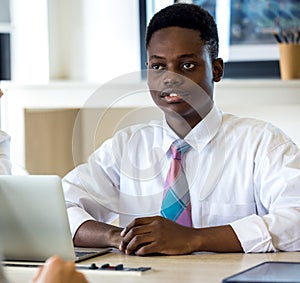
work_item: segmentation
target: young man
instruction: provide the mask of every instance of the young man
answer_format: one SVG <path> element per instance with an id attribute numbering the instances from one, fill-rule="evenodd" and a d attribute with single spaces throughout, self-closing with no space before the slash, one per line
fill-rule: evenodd
<path id="1" fill-rule="evenodd" d="M 164 120 L 127 128 L 117 133 L 90 156 L 88 163 L 78 166 L 65 177 L 63 182 L 69 217 L 75 245 L 96 247 L 113 246 L 128 254 L 143 255 L 157 253 L 172 255 L 190 253 L 195 251 L 242 252 L 300 251 L 300 152 L 296 145 L 279 130 L 267 123 L 251 119 L 243 119 L 220 112 L 213 102 L 214 82 L 219 82 L 223 74 L 223 61 L 218 57 L 218 38 L 216 25 L 212 17 L 200 7 L 192 4 L 174 4 L 158 12 L 152 19 L 147 30 L 146 42 L 148 57 L 148 83 L 151 95 L 155 103 L 164 113 Z M 121 228 L 108 224 L 118 217 Z"/>

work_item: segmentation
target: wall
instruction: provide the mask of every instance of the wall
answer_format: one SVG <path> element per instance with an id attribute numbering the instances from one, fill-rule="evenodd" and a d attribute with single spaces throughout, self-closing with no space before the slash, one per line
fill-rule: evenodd
<path id="1" fill-rule="evenodd" d="M 128 1 L 120 0 L 109 1 L 97 0 L 53 0 L 48 1 L 49 13 L 49 34 L 50 56 L 50 79 L 64 79 L 79 80 L 101 82 L 109 80 L 124 73 L 138 70 L 140 62 L 139 55 L 139 29 L 138 0 L 132 0 Z"/>
<path id="2" fill-rule="evenodd" d="M 48 27 L 47 0 L 41 0 L 37 1 L 35 0 L 10 0 L 11 6 L 11 43 L 12 51 L 11 49 L 12 79 L 21 82 L 45 82 L 49 79 L 48 48 Z"/>
<path id="3" fill-rule="evenodd" d="M 112 1 L 96 0 L 11 0 L 12 28 L 12 79 L 17 82 L 36 83 L 42 83 L 52 80 L 60 79 L 103 82 L 125 73 L 138 70 L 140 65 L 139 40 L 139 29 L 138 0 L 116 0 Z"/>

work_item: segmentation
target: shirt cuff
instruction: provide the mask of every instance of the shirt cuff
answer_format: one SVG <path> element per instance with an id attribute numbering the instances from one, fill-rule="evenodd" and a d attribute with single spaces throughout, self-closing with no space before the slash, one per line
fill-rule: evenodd
<path id="1" fill-rule="evenodd" d="M 78 228 L 85 222 L 89 220 L 95 220 L 93 217 L 81 208 L 79 207 L 71 207 L 67 209 L 67 210 L 69 221 L 72 237 L 73 238 Z"/>
<path id="2" fill-rule="evenodd" d="M 256 215 L 250 215 L 250 216 L 240 219 L 231 223 L 230 224 L 237 236 L 245 253 L 258 252 L 273 252 L 277 251 L 272 242 L 272 238 L 269 232 L 265 223 L 262 218 Z"/>

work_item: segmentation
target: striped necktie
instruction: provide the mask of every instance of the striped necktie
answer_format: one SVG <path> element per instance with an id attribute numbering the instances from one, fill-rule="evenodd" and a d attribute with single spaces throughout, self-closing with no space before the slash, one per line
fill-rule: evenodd
<path id="1" fill-rule="evenodd" d="M 161 210 L 161 215 L 182 225 L 192 227 L 191 213 L 191 209 L 189 189 L 186 177 L 183 171 L 181 162 L 182 156 L 191 146 L 183 140 L 177 140 L 172 143 L 171 147 L 172 155 L 172 159 L 170 167 L 168 172 L 166 181 L 164 187 L 164 192 Z"/>

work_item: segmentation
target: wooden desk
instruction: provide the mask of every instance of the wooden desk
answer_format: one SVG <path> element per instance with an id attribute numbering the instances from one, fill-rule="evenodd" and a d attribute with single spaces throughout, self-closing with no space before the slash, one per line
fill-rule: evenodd
<path id="1" fill-rule="evenodd" d="M 166 283 L 186 282 L 193 283 L 221 283 L 222 279 L 228 276 L 265 261 L 300 261 L 300 252 L 269 253 L 263 254 L 244 254 L 240 253 L 230 254 L 215 254 L 211 253 L 207 254 L 199 254 L 183 256 L 156 256 L 148 257 L 128 256 L 118 253 L 113 252 L 94 259 L 88 260 L 79 264 L 84 265 L 89 265 L 94 262 L 99 266 L 103 264 L 108 263 L 112 265 L 116 265 L 121 263 L 128 267 L 133 267 L 148 266 L 152 267 L 152 271 L 147 271 L 142 274 L 130 274 L 123 272 L 96 271 L 88 270 L 83 271 L 91 283 L 117 283 L 153 282 L 157 283 L 161 282 Z M 29 282 L 35 272 L 35 268 L 5 267 L 5 271 L 10 283 Z"/>

